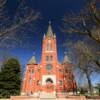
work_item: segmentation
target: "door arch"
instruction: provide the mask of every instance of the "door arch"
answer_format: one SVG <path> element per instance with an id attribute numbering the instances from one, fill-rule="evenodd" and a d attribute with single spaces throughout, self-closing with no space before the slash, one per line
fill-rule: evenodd
<path id="1" fill-rule="evenodd" d="M 49 77 L 46 81 L 46 83 L 52 83 L 53 85 L 53 80 L 50 78 Z"/>
<path id="2" fill-rule="evenodd" d="M 46 81 L 46 91 L 49 92 L 53 92 L 54 90 L 54 83 L 52 79 L 51 78 L 47 78 Z"/>

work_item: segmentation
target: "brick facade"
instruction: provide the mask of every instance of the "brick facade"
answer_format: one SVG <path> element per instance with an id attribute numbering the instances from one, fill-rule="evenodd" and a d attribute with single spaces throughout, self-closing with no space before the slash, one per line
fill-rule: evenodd
<path id="1" fill-rule="evenodd" d="M 42 51 L 41 60 L 39 64 L 36 62 L 35 57 L 34 55 L 30 60 L 27 65 L 26 70 L 23 81 L 21 92 L 22 95 L 36 95 L 40 93 L 53 93 L 68 92 L 75 90 L 76 90 L 76 83 L 74 79 L 74 75 L 67 69 L 72 67 L 71 63 L 67 60 L 69 59 L 66 59 L 66 62 L 60 63 L 58 62 L 57 55 L 57 50 L 56 39 L 56 35 L 54 34 L 53 33 L 51 26 L 51 24 L 50 23 L 46 34 L 47 35 L 44 35 L 42 43 Z"/>

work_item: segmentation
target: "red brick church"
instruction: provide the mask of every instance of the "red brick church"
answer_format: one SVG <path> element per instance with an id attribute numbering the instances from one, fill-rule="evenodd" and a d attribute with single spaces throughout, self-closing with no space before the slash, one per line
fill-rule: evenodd
<path id="1" fill-rule="evenodd" d="M 62 63 L 59 62 L 57 58 L 57 49 L 56 36 L 53 32 L 52 30 L 51 23 L 49 23 L 48 29 L 46 35 L 45 33 L 43 38 L 42 45 L 42 52 L 41 59 L 40 63 L 37 63 L 35 57 L 36 56 L 32 56 L 32 57 L 29 61 L 27 65 L 26 70 L 23 81 L 21 92 L 22 95 L 28 95 L 39 96 L 41 92 L 42 93 L 53 93 L 55 94 L 65 92 L 71 92 L 76 91 L 76 83 L 74 79 L 74 75 L 72 73 L 70 69 L 71 69 L 72 65 L 66 54 Z"/>

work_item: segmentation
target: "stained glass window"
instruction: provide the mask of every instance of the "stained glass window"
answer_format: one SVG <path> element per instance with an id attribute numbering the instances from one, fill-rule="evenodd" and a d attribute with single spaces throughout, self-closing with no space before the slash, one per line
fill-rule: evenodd
<path id="1" fill-rule="evenodd" d="M 51 70 L 52 69 L 52 65 L 50 64 L 49 63 L 46 67 L 47 70 Z"/>

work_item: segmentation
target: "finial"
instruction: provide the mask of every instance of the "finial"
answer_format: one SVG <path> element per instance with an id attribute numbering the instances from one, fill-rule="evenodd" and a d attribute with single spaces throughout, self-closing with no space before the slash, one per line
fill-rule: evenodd
<path id="1" fill-rule="evenodd" d="M 45 39 L 45 35 L 44 33 L 44 37 Z"/>
<path id="2" fill-rule="evenodd" d="M 51 21 L 49 21 L 49 25 L 51 25 Z"/>
<path id="3" fill-rule="evenodd" d="M 35 56 L 35 54 L 37 53 L 33 52 L 33 56 Z"/>
<path id="4" fill-rule="evenodd" d="M 65 50 L 64 55 L 67 55 L 67 52 Z"/>
<path id="5" fill-rule="evenodd" d="M 54 34 L 54 38 L 56 38 L 55 32 Z"/>

